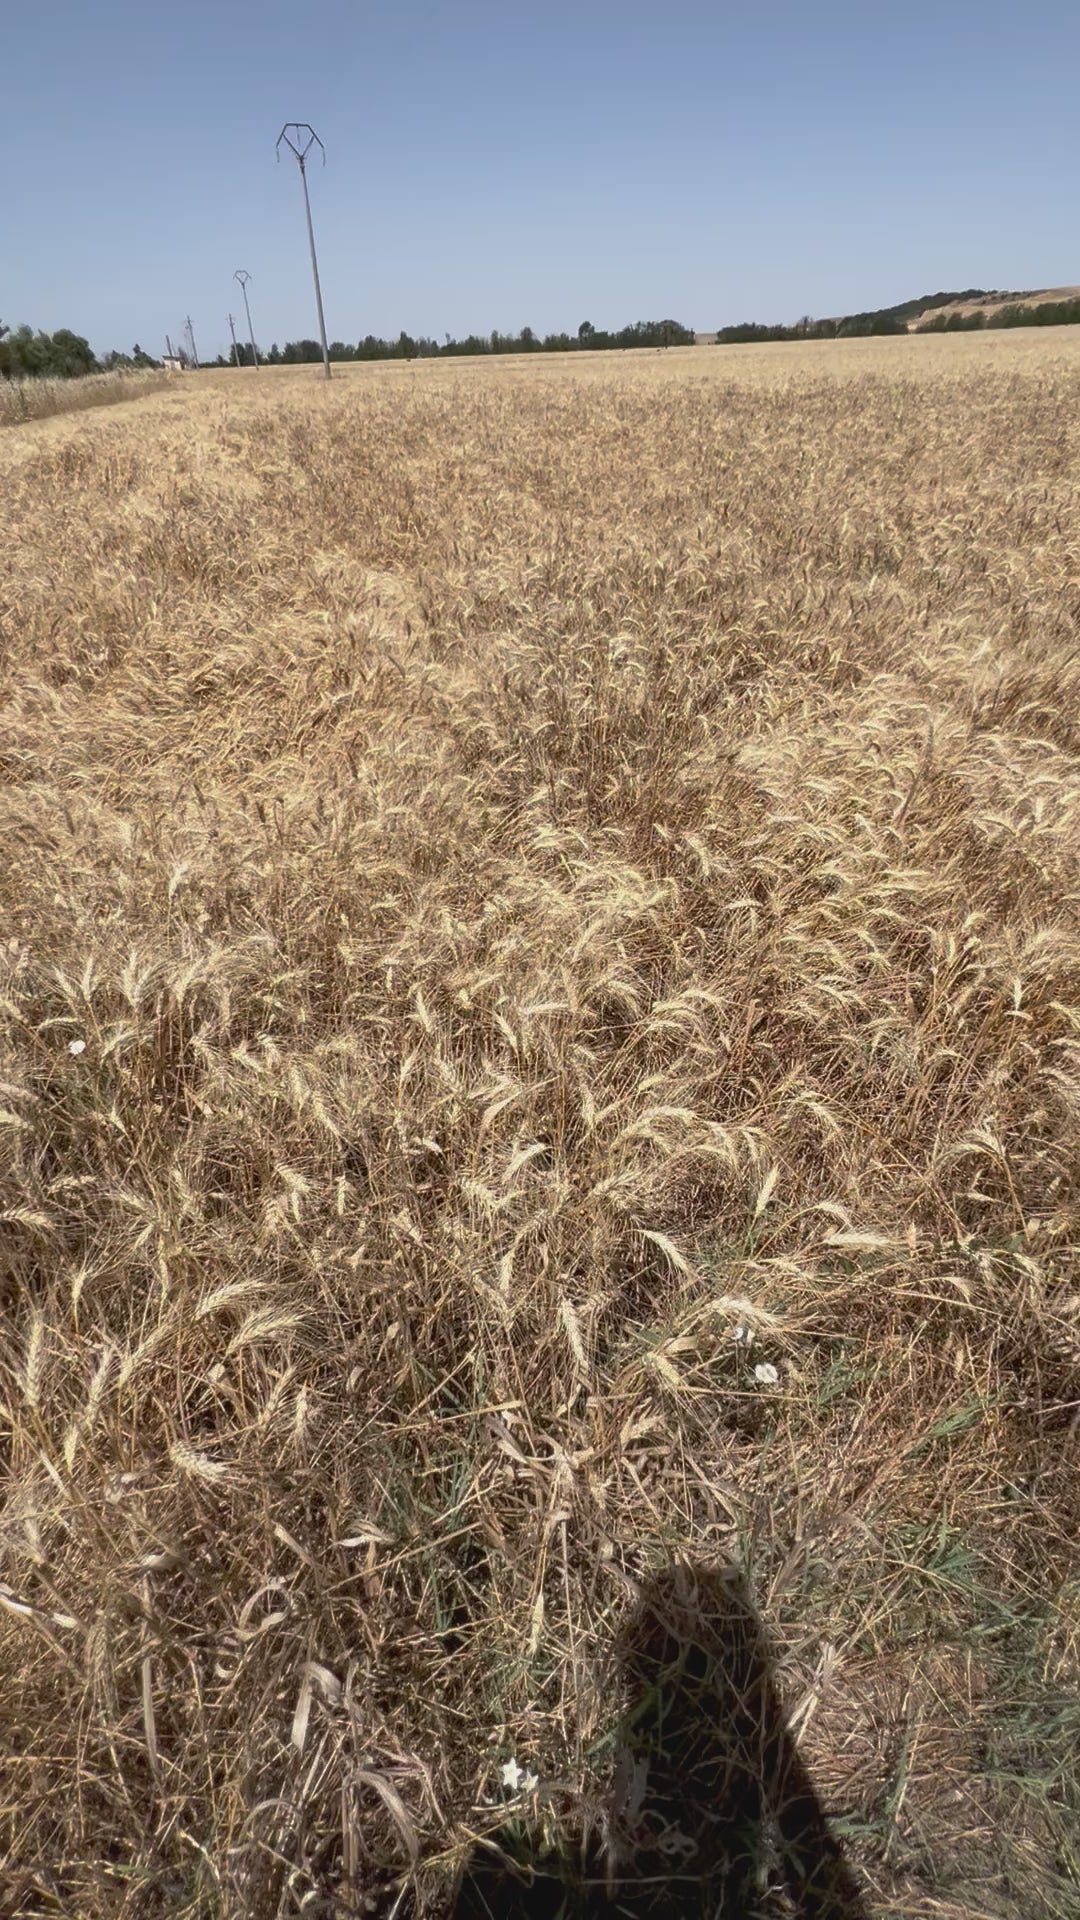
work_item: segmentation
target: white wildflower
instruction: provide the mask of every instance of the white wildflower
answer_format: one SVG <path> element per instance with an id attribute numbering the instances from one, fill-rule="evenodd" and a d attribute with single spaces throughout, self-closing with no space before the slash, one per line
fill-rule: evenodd
<path id="1" fill-rule="evenodd" d="M 501 1776 L 503 1785 L 512 1792 L 530 1793 L 536 1790 L 540 1781 L 536 1774 L 521 1767 L 515 1757 L 502 1765 Z"/>
<path id="2" fill-rule="evenodd" d="M 84 1053 L 86 1049 L 86 1041 L 81 1038 L 77 1038 L 70 1041 L 68 1047 L 68 1051 L 70 1055 L 77 1057 Z"/>
<path id="3" fill-rule="evenodd" d="M 735 1343 L 749 1347 L 754 1343 L 755 1335 L 753 1328 L 747 1322 L 741 1322 L 733 1329 L 733 1336 Z"/>
<path id="4" fill-rule="evenodd" d="M 762 1386 L 773 1386 L 778 1384 L 780 1376 L 777 1367 L 771 1363 L 764 1362 L 756 1365 L 754 1369 L 754 1377 Z"/>

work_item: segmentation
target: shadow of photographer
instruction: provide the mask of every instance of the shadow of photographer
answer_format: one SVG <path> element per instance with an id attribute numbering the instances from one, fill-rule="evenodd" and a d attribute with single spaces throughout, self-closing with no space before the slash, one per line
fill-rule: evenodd
<path id="1" fill-rule="evenodd" d="M 508 1829 L 497 1843 L 475 1849 L 459 1889 L 453 1920 L 710 1920 L 870 1920 L 856 1882 L 827 1820 L 785 1721 L 776 1685 L 774 1652 L 740 1573 L 679 1565 L 648 1581 L 616 1649 L 627 1702 L 617 1736 L 615 1778 L 603 1838 L 571 1835 L 555 1853 L 524 1843 Z"/>

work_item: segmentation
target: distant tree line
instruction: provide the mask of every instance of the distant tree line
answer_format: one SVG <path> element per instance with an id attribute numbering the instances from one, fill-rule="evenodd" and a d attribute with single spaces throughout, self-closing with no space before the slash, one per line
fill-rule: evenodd
<path id="1" fill-rule="evenodd" d="M 988 297 L 983 290 L 971 288 L 962 292 L 940 292 L 877 309 L 832 319 L 816 320 L 807 315 L 793 325 L 763 325 L 748 322 L 718 330 L 717 341 L 722 344 L 761 341 L 863 337 L 903 333 L 907 331 L 907 322 L 923 312 L 962 299 L 979 299 Z"/>
<path id="2" fill-rule="evenodd" d="M 931 315 L 913 330 L 919 333 L 969 331 L 991 328 L 1080 323 L 1080 298 L 1030 306 L 1033 295 L 971 288 L 958 291 L 944 291 L 882 308 L 834 319 L 816 320 L 808 316 L 792 325 L 775 325 L 747 322 L 718 329 L 717 340 L 720 344 L 862 337 L 908 333 L 908 322 L 925 313 Z M 980 309 L 972 313 L 932 311 L 960 303 L 992 300 L 1008 302 L 992 314 Z"/>
<path id="3" fill-rule="evenodd" d="M 889 313 L 869 312 L 836 319 L 815 320 L 808 316 L 793 325 L 769 324 L 746 322 L 719 329 L 717 335 L 718 344 L 734 344 L 815 339 L 834 339 L 905 333 L 907 329 L 904 323 Z"/>
<path id="4" fill-rule="evenodd" d="M 694 344 L 695 331 L 672 319 L 654 321 L 640 321 L 609 333 L 583 321 L 576 334 L 552 333 L 541 337 L 526 325 L 519 333 L 470 334 L 458 340 L 447 334 L 441 341 L 425 336 L 414 337 L 404 331 L 393 341 L 369 334 L 353 346 L 338 339 L 328 344 L 330 361 L 405 360 L 423 358 L 683 346 Z M 260 357 L 269 365 L 288 365 L 320 362 L 322 355 L 320 343 L 309 338 L 276 345 Z M 217 365 L 251 365 L 250 345 L 218 359 Z"/>
<path id="5" fill-rule="evenodd" d="M 987 312 L 935 314 L 915 330 L 920 333 L 966 331 L 1037 326 L 1080 324 L 1080 298 L 1029 305 L 1012 302 L 992 313 Z"/>
<path id="6" fill-rule="evenodd" d="M 59 379 L 78 378 L 104 371 L 155 367 L 159 365 L 136 344 L 130 354 L 112 352 L 98 359 L 85 338 L 64 327 L 51 334 L 22 325 L 12 330 L 0 323 L 0 376 L 9 379 Z"/>
<path id="7" fill-rule="evenodd" d="M 136 370 L 159 369 L 162 363 L 144 351 L 136 342 L 130 353 L 113 350 L 100 357 L 99 365 L 102 371 Z"/>

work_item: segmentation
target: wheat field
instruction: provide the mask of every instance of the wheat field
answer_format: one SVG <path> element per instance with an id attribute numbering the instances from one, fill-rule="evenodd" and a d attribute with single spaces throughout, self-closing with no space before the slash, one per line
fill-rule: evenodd
<path id="1" fill-rule="evenodd" d="M 545 1833 L 602 1820 L 610 1795 L 611 1644 L 644 1576 L 680 1560 L 742 1568 L 779 1651 L 779 1686 L 806 1761 L 880 1920 L 1072 1920 L 1080 1901 L 1080 1157 L 1080 336 L 1069 331 L 501 362 L 194 376 L 118 410 L 23 425 L 0 438 L 0 1908 L 12 1917 L 441 1914 L 468 1851 L 507 1820 L 506 1767 L 521 1769 L 511 1813 Z"/>
<path id="2" fill-rule="evenodd" d="M 141 398 L 151 391 L 166 384 L 171 376 L 161 371 L 136 371 L 120 370 L 71 379 L 55 378 L 0 379 L 0 429 L 47 417 L 106 406 Z"/>

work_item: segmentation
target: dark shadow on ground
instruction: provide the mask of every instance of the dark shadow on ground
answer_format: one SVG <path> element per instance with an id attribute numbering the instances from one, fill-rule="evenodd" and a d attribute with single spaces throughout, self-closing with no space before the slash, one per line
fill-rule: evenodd
<path id="1" fill-rule="evenodd" d="M 617 1651 L 626 1704 L 617 1739 L 615 1780 L 603 1836 L 573 1835 L 546 1854 L 510 1826 L 491 1848 L 477 1848 L 459 1889 L 453 1920 L 782 1920 L 869 1920 L 868 1912 L 786 1726 L 775 1682 L 773 1653 L 744 1581 L 734 1569 L 715 1572 L 680 1565 L 649 1582 Z"/>

